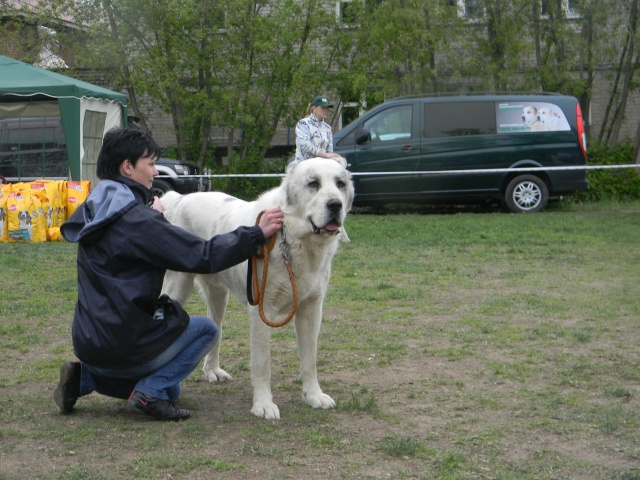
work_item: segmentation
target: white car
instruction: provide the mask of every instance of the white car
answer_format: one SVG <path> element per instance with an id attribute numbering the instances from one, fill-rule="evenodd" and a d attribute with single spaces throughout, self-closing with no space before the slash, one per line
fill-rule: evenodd
<path id="1" fill-rule="evenodd" d="M 201 169 L 196 164 L 188 162 L 182 162 L 178 160 L 161 157 L 156 162 L 156 167 L 159 173 L 158 177 L 153 181 L 152 191 L 155 196 L 161 197 L 168 191 L 174 190 L 179 193 L 184 194 L 202 191 L 209 191 L 211 187 L 210 179 L 199 175 L 206 175 L 206 172 L 201 174 Z"/>

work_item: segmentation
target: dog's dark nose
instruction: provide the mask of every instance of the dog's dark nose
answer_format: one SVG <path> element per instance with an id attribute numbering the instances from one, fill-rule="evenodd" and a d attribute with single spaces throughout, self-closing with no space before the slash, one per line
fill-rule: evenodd
<path id="1" fill-rule="evenodd" d="M 335 199 L 327 202 L 327 207 L 331 212 L 335 213 L 339 212 L 342 208 L 342 202 L 339 200 L 335 200 Z"/>

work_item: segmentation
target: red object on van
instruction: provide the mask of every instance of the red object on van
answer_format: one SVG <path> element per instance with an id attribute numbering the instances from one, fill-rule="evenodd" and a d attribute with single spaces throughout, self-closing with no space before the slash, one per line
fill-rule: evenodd
<path id="1" fill-rule="evenodd" d="M 580 140 L 580 145 L 583 153 L 586 159 L 587 153 L 587 143 L 583 117 L 582 114 L 579 102 L 576 106 L 577 130 L 578 136 Z"/>

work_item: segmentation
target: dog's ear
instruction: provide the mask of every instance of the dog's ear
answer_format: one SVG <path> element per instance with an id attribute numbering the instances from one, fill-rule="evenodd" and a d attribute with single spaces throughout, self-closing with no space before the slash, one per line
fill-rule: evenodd
<path id="1" fill-rule="evenodd" d="M 281 189 L 285 192 L 285 199 L 286 205 L 295 205 L 297 200 L 297 196 L 296 189 L 292 187 L 292 182 L 289 181 L 290 175 L 287 171 L 288 175 L 284 177 L 281 185 Z M 281 205 L 281 207 L 285 208 L 285 205 Z"/>
<path id="2" fill-rule="evenodd" d="M 341 165 L 342 167 L 346 169 L 347 165 L 347 162 L 345 158 L 341 156 L 339 157 L 332 157 L 331 159 L 335 161 Z"/>

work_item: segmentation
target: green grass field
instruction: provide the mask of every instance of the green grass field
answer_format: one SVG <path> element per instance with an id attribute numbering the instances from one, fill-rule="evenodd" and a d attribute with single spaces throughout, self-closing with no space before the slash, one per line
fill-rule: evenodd
<path id="1" fill-rule="evenodd" d="M 52 399 L 60 363 L 73 358 L 70 331 L 76 294 L 75 245 L 61 243 L 0 245 L 0 479 L 94 480 L 111 479 L 499 479 L 503 480 L 586 479 L 640 479 L 640 204 L 636 203 L 557 204 L 541 214 L 517 215 L 494 212 L 352 214 L 346 222 L 351 244 L 342 244 L 334 263 L 332 280 L 325 304 L 318 365 L 320 384 L 338 403 L 336 410 L 316 411 L 301 402 L 295 334 L 291 325 L 273 332 L 272 385 L 283 418 L 275 423 L 251 416 L 248 325 L 243 307 L 233 300 L 224 328 L 221 363 L 235 381 L 221 385 L 208 384 L 198 369 L 185 382 L 180 404 L 192 409 L 192 419 L 179 423 L 154 422 L 125 411 L 124 402 L 94 394 L 80 399 L 74 415 L 60 416 Z M 198 295 L 186 305 L 190 313 L 206 313 Z"/>

